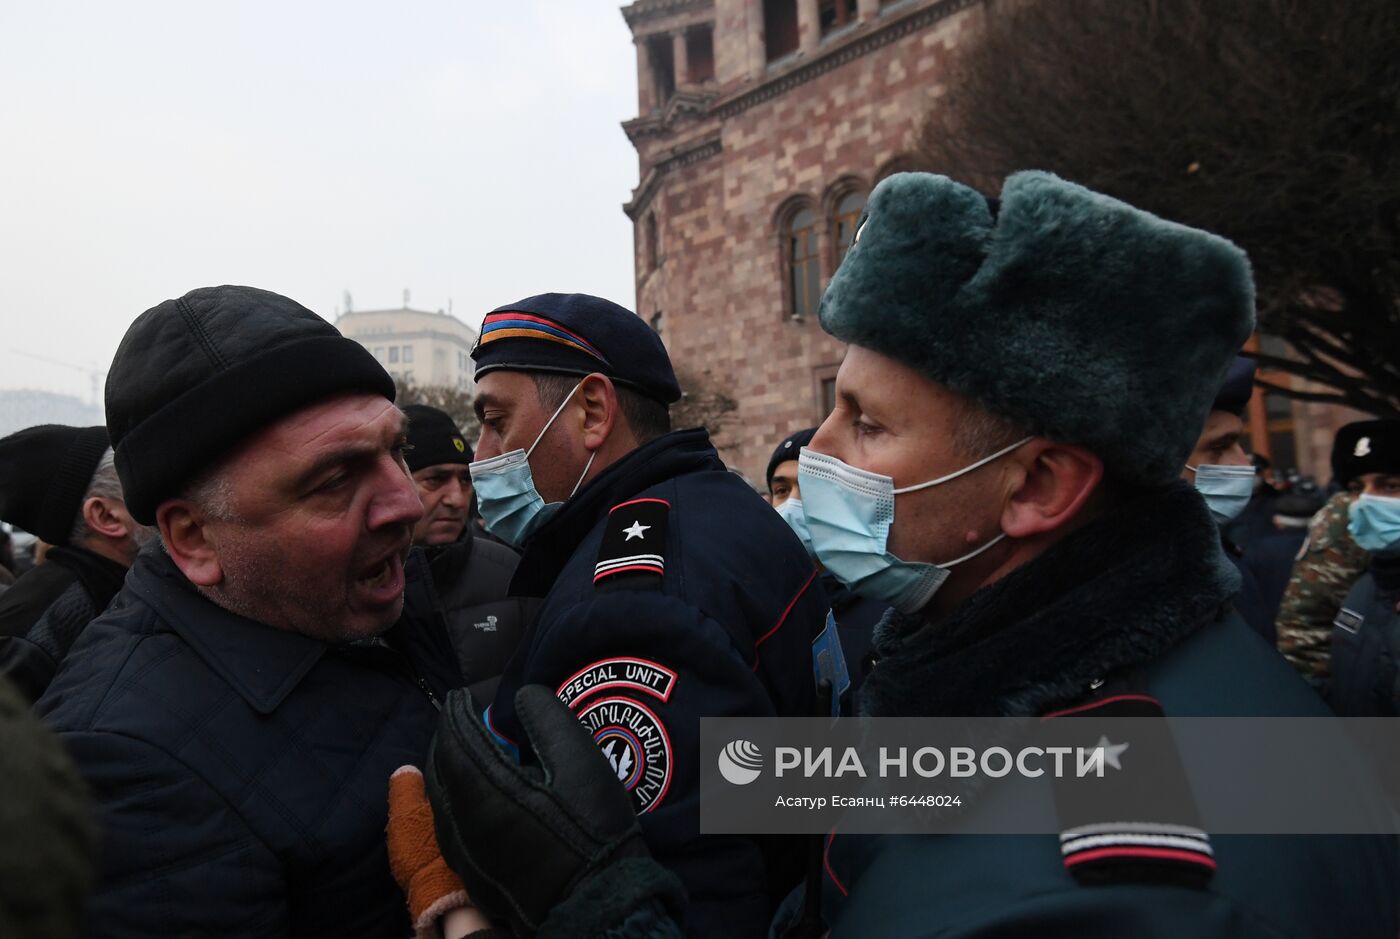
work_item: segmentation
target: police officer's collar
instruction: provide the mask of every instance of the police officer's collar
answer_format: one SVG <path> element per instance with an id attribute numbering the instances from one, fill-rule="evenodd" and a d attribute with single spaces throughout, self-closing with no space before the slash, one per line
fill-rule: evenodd
<path id="1" fill-rule="evenodd" d="M 543 597 L 582 541 L 614 505 L 637 493 L 677 476 L 704 470 L 724 471 L 724 467 L 704 428 L 672 431 L 637 448 L 590 481 L 526 542 L 522 558 L 511 584 L 511 596 Z"/>
<path id="2" fill-rule="evenodd" d="M 1066 536 L 1038 557 L 977 592 L 941 619 L 893 615 L 875 627 L 874 641 L 881 661 L 862 688 L 862 710 L 872 716 L 1036 716 L 1077 698 L 1092 681 L 1114 671 L 1151 662 L 1192 633 L 1221 616 L 1240 586 L 1239 574 L 1223 554 L 1217 527 L 1193 487 L 1175 480 L 1166 487 L 1143 493 L 1125 506 Z"/>

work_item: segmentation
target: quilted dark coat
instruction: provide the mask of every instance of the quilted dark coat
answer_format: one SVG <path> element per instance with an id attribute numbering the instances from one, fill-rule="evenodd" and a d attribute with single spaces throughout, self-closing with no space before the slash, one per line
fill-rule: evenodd
<path id="1" fill-rule="evenodd" d="M 201 597 L 160 550 L 146 551 L 109 608 L 83 631 L 36 709 L 59 735 L 97 801 L 102 847 L 100 881 L 88 907 L 88 932 L 98 936 L 408 936 L 406 905 L 390 874 L 384 842 L 388 776 L 401 764 L 422 762 L 435 724 L 436 698 L 461 680 L 432 598 L 427 568 L 416 553 L 409 558 L 406 615 L 383 638 L 339 647 L 239 618 Z"/>

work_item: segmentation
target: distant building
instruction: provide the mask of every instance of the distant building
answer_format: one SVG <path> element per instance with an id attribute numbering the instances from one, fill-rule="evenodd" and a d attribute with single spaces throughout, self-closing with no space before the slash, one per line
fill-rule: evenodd
<path id="1" fill-rule="evenodd" d="M 973 0 L 639 0 L 622 9 L 637 50 L 640 116 L 623 124 L 640 157 L 640 184 L 624 208 L 634 223 L 637 312 L 660 332 L 678 367 L 730 394 L 740 403 L 726 458 L 752 478 L 759 478 L 773 446 L 794 430 L 820 422 L 831 410 L 842 346 L 823 333 L 816 321 L 817 301 L 849 245 L 869 191 L 882 177 L 913 166 L 914 136 L 922 113 L 942 92 L 952 46 L 982 21 L 983 9 Z"/>
<path id="2" fill-rule="evenodd" d="M 105 424 L 103 408 L 99 405 L 87 403 L 72 395 L 30 389 L 0 390 L 0 437 L 40 424 L 55 423 L 76 426 L 89 426 Z"/>
<path id="3" fill-rule="evenodd" d="M 348 312 L 339 316 L 335 324 L 342 334 L 364 346 L 394 377 L 419 386 L 449 387 L 471 392 L 474 387 L 470 352 L 477 338 L 476 331 L 451 315 L 440 311 L 436 313 L 402 308 L 400 309 Z"/>

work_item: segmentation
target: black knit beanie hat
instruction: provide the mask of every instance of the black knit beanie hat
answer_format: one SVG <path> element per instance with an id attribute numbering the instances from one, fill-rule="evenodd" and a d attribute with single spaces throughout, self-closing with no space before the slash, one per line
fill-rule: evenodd
<path id="1" fill-rule="evenodd" d="M 106 416 L 128 509 L 139 523 L 154 525 L 157 505 L 178 494 L 188 482 L 250 435 L 305 407 L 335 394 L 360 391 L 394 399 L 396 391 L 391 377 L 364 347 L 341 336 L 335 327 L 296 302 L 272 292 L 242 286 L 200 288 L 145 311 L 132 323 L 116 352 L 105 387 Z"/>
<path id="2" fill-rule="evenodd" d="M 812 427 L 795 432 L 780 442 L 773 452 L 768 463 L 765 476 L 768 492 L 772 491 L 773 478 L 777 468 L 783 462 L 798 459 L 801 448 L 810 444 L 818 428 Z"/>
<path id="3" fill-rule="evenodd" d="M 106 428 L 101 426 L 82 428 L 51 424 L 23 429 L 0 440 L 0 519 L 32 533 L 52 545 L 65 546 L 96 469 L 109 446 Z"/>
<path id="4" fill-rule="evenodd" d="M 407 434 L 409 446 L 405 459 L 411 473 L 427 467 L 442 464 L 470 464 L 473 459 L 473 452 L 450 415 L 439 409 L 425 405 L 407 405 L 402 408 L 409 419 Z"/>

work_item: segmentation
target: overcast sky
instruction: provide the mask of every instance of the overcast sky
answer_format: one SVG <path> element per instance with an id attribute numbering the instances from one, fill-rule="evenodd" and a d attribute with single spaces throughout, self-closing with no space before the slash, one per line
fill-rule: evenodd
<path id="1" fill-rule="evenodd" d="M 637 181 L 636 155 L 618 124 L 636 112 L 635 54 L 617 0 L 411 0 L 405 3 L 306 0 L 33 2 L 0 0 L 0 388 L 34 388 L 88 397 L 89 379 L 81 370 L 45 364 L 20 352 L 105 369 L 128 323 L 146 308 L 198 286 L 238 282 L 284 292 L 332 321 L 349 290 L 355 309 L 398 307 L 407 287 L 414 308 L 452 311 L 475 327 L 490 308 L 545 290 L 586 291 L 633 305 L 631 227 L 620 207 Z"/>

